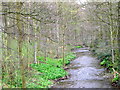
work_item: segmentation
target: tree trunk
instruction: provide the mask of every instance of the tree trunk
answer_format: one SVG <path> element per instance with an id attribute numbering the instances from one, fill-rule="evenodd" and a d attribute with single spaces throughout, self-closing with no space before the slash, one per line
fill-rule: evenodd
<path id="1" fill-rule="evenodd" d="M 118 3 L 118 42 L 119 52 L 120 54 L 120 0 Z"/>
<path id="2" fill-rule="evenodd" d="M 112 59 L 112 63 L 116 62 L 115 61 L 114 48 L 114 41 L 113 37 L 114 39 L 113 34 L 114 30 L 113 29 L 113 22 L 112 15 L 109 16 L 110 26 L 110 33 L 111 43 L 111 47 Z M 111 14 L 112 12 L 112 7 L 111 3 L 109 3 L 110 7 L 109 13 Z"/>
<path id="3" fill-rule="evenodd" d="M 27 87 L 25 85 L 25 73 L 24 60 L 22 54 L 22 47 L 23 41 L 23 37 L 22 24 L 20 20 L 21 19 L 21 15 L 19 14 L 16 15 L 17 22 L 18 34 L 19 32 L 18 41 L 18 50 L 20 63 L 21 77 L 22 75 L 21 81 L 22 79 L 22 88 L 23 88 Z M 17 2 L 17 11 L 20 12 L 22 7 L 23 2 L 22 4 L 22 2 Z"/>

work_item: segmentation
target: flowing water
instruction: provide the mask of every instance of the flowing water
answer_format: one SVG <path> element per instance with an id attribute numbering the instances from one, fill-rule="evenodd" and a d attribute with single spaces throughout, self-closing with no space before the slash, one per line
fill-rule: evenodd
<path id="1" fill-rule="evenodd" d="M 67 70 L 70 76 L 68 79 L 62 80 L 58 82 L 54 85 L 53 84 L 53 88 L 112 88 L 110 81 L 110 79 L 109 75 L 104 68 L 99 65 L 99 60 L 93 56 L 92 55 L 88 48 L 83 48 L 79 49 L 72 51 L 75 52 L 77 54 L 78 58 L 74 59 L 76 60 L 71 61 L 70 65 L 66 66 L 70 69 Z"/>

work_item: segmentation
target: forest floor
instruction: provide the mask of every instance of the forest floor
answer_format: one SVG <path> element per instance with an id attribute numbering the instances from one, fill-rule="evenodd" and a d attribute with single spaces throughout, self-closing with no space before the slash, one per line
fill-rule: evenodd
<path id="1" fill-rule="evenodd" d="M 73 52 L 77 54 L 77 58 L 75 60 L 71 61 L 70 65 L 66 66 L 70 69 L 67 70 L 69 74 L 69 78 L 64 80 L 61 80 L 54 85 L 53 84 L 52 88 L 112 88 L 111 83 L 110 74 L 106 72 L 105 68 L 101 67 L 99 64 L 100 62 L 96 57 L 92 56 L 92 54 L 89 50 L 88 48 L 80 48 L 82 49 L 73 50 Z"/>

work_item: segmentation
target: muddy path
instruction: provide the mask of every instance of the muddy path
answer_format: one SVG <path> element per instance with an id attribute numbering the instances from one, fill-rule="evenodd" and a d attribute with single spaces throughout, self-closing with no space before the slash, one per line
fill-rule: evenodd
<path id="1" fill-rule="evenodd" d="M 104 68 L 99 65 L 99 60 L 97 60 L 97 58 L 93 56 L 92 55 L 88 48 L 83 48 L 79 49 L 72 51 L 77 54 L 78 57 L 75 60 L 71 61 L 70 65 L 66 66 L 70 69 L 67 70 L 70 76 L 68 79 L 62 80 L 58 82 L 54 85 L 53 84 L 53 88 L 112 88 L 110 81 L 110 77 L 109 75 Z"/>

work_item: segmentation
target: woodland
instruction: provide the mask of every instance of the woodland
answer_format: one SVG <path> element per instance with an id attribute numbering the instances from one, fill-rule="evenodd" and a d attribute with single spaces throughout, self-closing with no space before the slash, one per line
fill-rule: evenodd
<path id="1" fill-rule="evenodd" d="M 1 70 L 0 83 L 1 88 L 50 88 L 58 79 L 62 78 L 66 78 L 69 73 L 66 70 L 68 64 L 76 58 L 78 58 L 76 54 L 71 51 L 74 49 L 78 49 L 86 47 L 89 47 L 93 55 L 100 61 L 99 65 L 103 67 L 112 75 L 110 83 L 116 87 L 120 87 L 120 2 L 88 2 L 79 4 L 75 2 L 2 2 L 0 6 L 2 8 L 0 14 L 0 44 L 1 42 L 0 49 L 1 58 L 0 63 Z M 78 77 L 81 78 L 83 77 Z"/>

